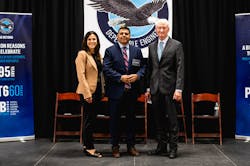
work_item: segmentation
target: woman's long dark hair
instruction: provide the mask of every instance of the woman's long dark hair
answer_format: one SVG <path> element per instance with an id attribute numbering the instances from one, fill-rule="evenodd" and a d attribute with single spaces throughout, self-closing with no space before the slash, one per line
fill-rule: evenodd
<path id="1" fill-rule="evenodd" d="M 87 45 L 87 41 L 90 35 L 94 34 L 96 36 L 97 40 L 97 44 L 94 50 L 94 52 L 93 56 L 96 56 L 98 60 L 99 59 L 100 61 L 101 57 L 99 52 L 100 48 L 100 41 L 98 36 L 96 32 L 92 31 L 89 31 L 89 33 L 88 31 L 84 37 L 82 44 L 82 49 L 89 53 L 90 53 L 90 50 L 88 46 Z"/>

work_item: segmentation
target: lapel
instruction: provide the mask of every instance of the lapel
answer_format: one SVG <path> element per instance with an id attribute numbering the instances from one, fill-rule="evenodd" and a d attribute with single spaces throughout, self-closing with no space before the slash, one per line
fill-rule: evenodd
<path id="1" fill-rule="evenodd" d="M 132 59 L 134 59 L 134 55 L 135 55 L 133 51 L 135 50 L 131 47 L 133 46 L 129 46 L 129 51 L 128 49 L 129 53 L 129 65 L 128 63 L 129 67 L 128 65 L 129 69 L 132 63 Z"/>
<path id="2" fill-rule="evenodd" d="M 153 45 L 154 54 L 152 54 L 156 56 L 151 57 L 155 59 L 153 60 L 158 63 L 155 64 L 159 64 L 158 53 L 157 54 L 158 44 L 158 39 Z"/>
<path id="3" fill-rule="evenodd" d="M 120 63 L 124 65 L 124 69 L 125 68 L 125 64 L 123 62 L 124 62 L 122 51 L 119 44 L 117 43 L 116 42 L 115 46 L 118 52 L 119 53 L 115 53 L 118 54 L 116 55 L 115 54 L 116 58 L 119 58 L 119 61 L 122 62 L 122 63 Z M 119 55 L 118 57 L 117 55 L 118 55 Z"/>
<path id="4" fill-rule="evenodd" d="M 162 59 L 166 57 L 167 55 L 167 51 L 171 45 L 171 39 L 170 36 L 166 44 L 165 45 L 164 50 L 163 48 L 161 60 L 162 62 Z"/>
<path id="5" fill-rule="evenodd" d="M 87 54 L 87 58 L 88 60 L 94 68 L 97 72 L 97 67 L 94 59 L 92 55 Z"/>

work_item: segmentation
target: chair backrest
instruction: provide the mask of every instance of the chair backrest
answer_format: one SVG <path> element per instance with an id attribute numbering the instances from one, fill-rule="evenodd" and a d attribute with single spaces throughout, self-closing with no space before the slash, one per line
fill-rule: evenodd
<path id="1" fill-rule="evenodd" d="M 72 92 L 63 92 L 61 93 L 57 92 L 56 94 L 56 98 L 55 113 L 56 113 L 56 115 L 59 110 L 59 104 L 63 104 L 63 106 L 61 108 L 65 109 L 65 111 L 70 111 L 68 110 L 70 107 L 71 111 L 76 111 L 80 109 L 77 109 L 81 106 L 81 102 L 80 104 L 81 99 L 80 95 L 76 93 Z M 76 102 L 77 104 L 76 106 L 75 104 Z M 71 101 L 71 105 L 70 103 Z M 72 104 L 73 102 L 74 104 Z M 74 105 L 74 109 L 73 107 Z"/>
<path id="2" fill-rule="evenodd" d="M 219 137 L 220 141 L 220 145 L 222 145 L 222 131 L 221 114 L 220 95 L 220 93 L 215 94 L 213 93 L 204 93 L 194 94 L 192 93 L 191 101 L 192 107 L 192 142 L 194 145 L 195 141 L 194 137 Z M 216 124 L 212 123 L 209 123 L 210 127 L 210 130 L 212 127 L 214 131 L 210 132 L 202 130 L 203 131 L 198 130 L 198 128 L 200 129 L 205 126 L 199 124 L 199 123 L 198 119 L 202 120 L 203 119 L 209 120 L 210 119 L 214 121 L 213 119 L 218 119 L 218 127 L 214 128 Z M 212 105 L 213 109 L 210 109 Z M 207 128 L 207 124 L 205 127 Z M 204 112 L 207 111 L 209 112 Z"/>
<path id="3" fill-rule="evenodd" d="M 80 95 L 72 92 L 68 92 L 62 93 L 57 92 L 56 94 L 57 96 L 57 101 L 70 100 L 76 101 L 80 101 Z"/>
<path id="4" fill-rule="evenodd" d="M 142 102 L 143 103 L 147 100 L 145 96 L 146 95 L 140 95 L 137 99 L 138 102 Z"/>
<path id="5" fill-rule="evenodd" d="M 210 93 L 201 93 L 197 94 L 192 94 L 192 102 L 198 102 L 205 101 L 216 102 L 220 102 L 220 93 L 216 94 Z"/>
<path id="6" fill-rule="evenodd" d="M 63 92 L 61 93 L 57 92 L 56 95 L 55 111 L 54 124 L 54 133 L 53 142 L 57 141 L 56 140 L 56 137 L 60 135 L 61 136 L 65 135 L 66 136 L 79 136 L 80 138 L 80 143 L 82 143 L 82 139 L 83 119 L 83 104 L 82 104 L 80 95 L 76 93 L 72 92 Z M 76 130 L 75 125 L 79 123 L 80 124 L 79 126 L 79 130 Z M 73 119 L 71 120 L 69 122 L 69 119 Z M 74 120 L 77 119 L 77 121 Z"/>
<path id="7" fill-rule="evenodd" d="M 216 103 L 217 103 L 216 105 L 217 107 L 220 115 L 220 93 L 215 94 L 213 93 L 203 93 L 193 94 L 192 92 L 191 102 L 192 100 L 192 113 L 193 115 L 196 110 L 195 108 L 195 104 L 196 104 L 204 102 L 207 102 L 207 105 L 202 105 L 204 109 L 204 106 L 208 108 L 210 108 L 211 104 Z M 210 112 L 215 110 L 213 109 L 205 109 L 205 110 Z M 202 109 L 198 109 L 198 112 L 202 112 Z M 213 108 L 215 105 L 212 105 Z M 201 108 L 200 106 L 199 108 Z"/>

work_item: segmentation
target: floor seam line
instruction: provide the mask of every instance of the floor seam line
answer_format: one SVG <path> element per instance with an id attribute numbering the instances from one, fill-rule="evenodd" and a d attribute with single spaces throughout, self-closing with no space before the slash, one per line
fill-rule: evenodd
<path id="1" fill-rule="evenodd" d="M 215 148 L 216 149 L 228 160 L 235 166 L 237 166 L 237 164 L 232 160 L 224 153 L 214 144 L 213 145 Z"/>
<path id="2" fill-rule="evenodd" d="M 34 165 L 35 166 L 36 166 L 49 154 L 54 148 L 56 144 L 56 142 L 47 152 L 47 153 L 40 158 Z"/>

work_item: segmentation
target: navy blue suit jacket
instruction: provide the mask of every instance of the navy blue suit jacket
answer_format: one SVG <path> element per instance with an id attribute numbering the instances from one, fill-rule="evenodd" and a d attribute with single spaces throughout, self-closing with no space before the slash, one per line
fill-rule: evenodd
<path id="1" fill-rule="evenodd" d="M 112 99 L 118 99 L 123 95 L 124 91 L 124 83 L 120 80 L 122 75 L 127 74 L 137 74 L 139 77 L 139 79 L 143 79 L 141 78 L 144 77 L 146 64 L 143 59 L 142 53 L 140 49 L 140 48 L 135 47 L 133 46 L 129 46 L 129 60 L 128 71 L 126 71 L 125 65 L 121 49 L 118 43 L 117 43 L 112 46 L 106 49 L 103 61 L 103 70 L 105 78 L 106 96 Z M 131 89 L 134 93 L 135 95 L 139 95 L 139 80 L 138 80 L 131 84 Z"/>

